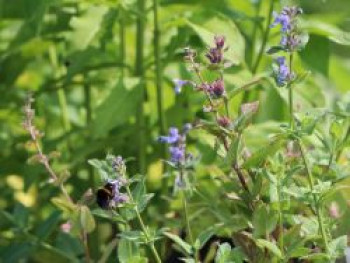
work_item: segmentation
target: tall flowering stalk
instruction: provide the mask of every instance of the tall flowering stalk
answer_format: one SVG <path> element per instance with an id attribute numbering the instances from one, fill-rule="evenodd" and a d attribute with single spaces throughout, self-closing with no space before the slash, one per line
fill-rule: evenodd
<path id="1" fill-rule="evenodd" d="M 303 13 L 301 8 L 295 6 L 291 7 L 284 7 L 279 14 L 274 13 L 274 21 L 271 27 L 280 26 L 281 37 L 279 45 L 269 50 L 281 51 L 286 52 L 289 57 L 289 65 L 285 56 L 280 56 L 275 60 L 275 64 L 273 69 L 276 83 L 279 87 L 287 86 L 288 90 L 290 119 L 290 128 L 291 132 L 295 132 L 293 101 L 293 82 L 297 76 L 293 71 L 293 61 L 294 53 L 303 48 L 306 43 L 298 27 L 298 16 Z M 328 256 L 330 255 L 329 250 L 329 244 L 327 232 L 325 228 L 325 222 L 320 201 L 320 196 L 315 191 L 315 185 L 311 167 L 308 161 L 308 157 L 306 155 L 306 151 L 302 143 L 300 136 L 294 136 L 292 139 L 297 141 L 306 171 L 310 190 L 313 198 L 313 205 L 316 212 L 317 219 L 325 250 Z"/>
<path id="2" fill-rule="evenodd" d="M 58 176 L 52 167 L 50 161 L 50 155 L 45 154 L 41 146 L 40 140 L 45 135 L 35 126 L 34 122 L 35 114 L 35 110 L 31 107 L 34 100 L 31 95 L 28 95 L 27 100 L 25 104 L 23 109 L 24 115 L 23 128 L 29 133 L 31 140 L 34 145 L 36 150 L 36 154 L 31 159 L 36 161 L 42 164 L 48 173 L 50 177 L 49 182 L 59 187 L 67 202 L 73 207 L 78 209 L 82 213 L 81 211 L 88 211 L 90 210 L 85 210 L 86 206 L 82 207 L 79 203 L 75 203 L 65 188 L 64 183 L 68 177 L 68 173 L 64 176 Z M 89 248 L 87 241 L 87 232 L 93 231 L 94 226 L 94 222 L 92 227 L 89 229 L 84 229 L 84 225 L 81 230 L 80 239 L 84 247 L 86 263 L 91 261 Z M 71 222 L 67 222 L 65 226 L 71 226 Z M 90 213 L 86 212 L 84 213 Z"/>
<path id="3" fill-rule="evenodd" d="M 184 219 L 187 231 L 188 236 L 191 244 L 194 249 L 195 262 L 200 262 L 199 259 L 198 251 L 195 245 L 190 222 L 188 208 L 188 195 L 186 192 L 192 188 L 190 184 L 190 180 L 187 178 L 188 174 L 186 169 L 191 166 L 193 162 L 193 158 L 192 154 L 186 152 L 186 136 L 188 132 L 192 129 L 192 125 L 188 123 L 189 124 L 185 124 L 181 132 L 175 127 L 171 127 L 169 130 L 168 135 L 158 137 L 159 142 L 168 144 L 169 146 L 170 159 L 168 162 L 177 172 L 175 180 L 175 189 L 180 190 L 182 194 L 182 199 L 184 215 Z"/>

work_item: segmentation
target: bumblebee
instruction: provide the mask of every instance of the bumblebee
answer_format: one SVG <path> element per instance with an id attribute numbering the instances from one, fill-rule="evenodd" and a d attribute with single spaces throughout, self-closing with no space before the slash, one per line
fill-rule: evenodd
<path id="1" fill-rule="evenodd" d="M 107 209 L 110 207 L 110 203 L 112 200 L 114 196 L 113 189 L 114 185 L 112 183 L 108 182 L 101 188 L 97 190 L 96 195 L 96 201 L 99 207 L 100 207 L 103 209 Z"/>

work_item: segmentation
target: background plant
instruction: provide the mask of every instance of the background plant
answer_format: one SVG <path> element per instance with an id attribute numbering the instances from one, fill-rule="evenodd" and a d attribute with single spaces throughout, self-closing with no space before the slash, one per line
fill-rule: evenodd
<path id="1" fill-rule="evenodd" d="M 62 157 L 52 161 L 52 168 L 60 174 L 69 169 L 71 175 L 65 184 L 69 195 L 77 202 L 89 187 L 96 191 L 104 182 L 95 170 L 87 164 L 87 159 L 104 159 L 107 152 L 136 157 L 135 161 L 127 163 L 129 174 L 144 173 L 147 188 L 156 194 L 141 215 L 150 229 L 168 228 L 178 235 L 183 226 L 181 195 L 173 195 L 173 177 L 163 177 L 165 166 L 161 159 L 167 159 L 166 145 L 155 142 L 158 136 L 166 134 L 169 126 L 180 127 L 185 123 L 195 123 L 196 119 L 214 120 L 202 108 L 206 97 L 193 91 L 191 86 L 185 87 L 179 96 L 174 95 L 172 79 L 191 79 L 182 58 L 185 45 L 196 49 L 198 54 L 206 52 L 207 46 L 213 46 L 213 36 L 224 34 L 229 50 L 224 54 L 235 65 L 225 71 L 225 89 L 228 97 L 232 96 L 228 106 L 231 119 L 239 117 L 241 104 L 259 100 L 259 108 L 250 119 L 251 125 L 245 129 L 237 149 L 248 148 L 254 158 L 245 165 L 246 160 L 239 154 L 239 163 L 245 174 L 250 194 L 245 193 L 237 175 L 219 155 L 226 156 L 223 147 L 217 150 L 217 136 L 195 128 L 187 137 L 187 150 L 202 159 L 195 169 L 197 191 L 191 197 L 188 208 L 193 237 L 228 238 L 253 224 L 254 238 L 272 241 L 278 237 L 275 226 L 280 220 L 271 215 L 282 209 L 285 231 L 284 246 L 288 247 L 294 233 L 318 234 L 312 215 L 313 204 L 297 144 L 288 144 L 288 160 L 283 152 L 274 154 L 285 139 L 279 138 L 270 140 L 268 135 L 280 132 L 280 124 L 289 122 L 288 89 L 278 88 L 270 75 L 273 58 L 264 52 L 281 41 L 279 31 L 269 27 L 273 19 L 272 10 L 278 11 L 289 2 L 269 1 L 147 1 L 46 1 L 0 1 L 0 64 L 0 83 L 3 93 L 0 103 L 1 133 L 0 174 L 2 219 L 1 224 L 1 256 L 7 262 L 16 262 L 23 257 L 42 262 L 54 258 L 58 261 L 68 260 L 62 254 L 81 260 L 85 260 L 84 249 L 77 235 L 62 232 L 58 226 L 66 222 L 67 216 L 49 200 L 60 197 L 60 189 L 47 182 L 47 172 L 40 166 L 28 165 L 26 160 L 35 152 L 20 124 L 23 114 L 21 110 L 27 91 L 34 92 L 37 128 L 46 134 L 41 143 L 46 154 L 58 149 Z M 348 124 L 349 100 L 348 91 L 349 17 L 347 0 L 330 1 L 298 1 L 294 3 L 305 10 L 299 26 L 310 34 L 308 45 L 294 57 L 294 70 L 300 77 L 294 88 L 295 132 L 302 135 L 309 166 L 315 179 L 315 192 L 324 194 L 323 211 L 327 220 L 328 236 L 335 238 L 348 233 L 347 185 L 348 149 Z M 117 246 L 119 261 L 128 262 L 128 241 L 115 235 L 120 231 L 111 220 L 100 216 L 96 220 L 96 228 L 88 237 L 90 253 L 93 260 L 114 260 Z M 176 249 L 183 250 L 178 244 L 172 250 L 171 240 L 164 237 L 155 244 L 162 258 L 170 257 Z M 241 255 L 233 245 L 224 244 L 218 249 L 217 260 L 223 260 L 228 255 Z M 202 250 L 215 255 L 215 245 L 204 238 Z M 246 235 L 234 235 L 235 244 L 250 244 Z M 257 259 L 268 244 L 261 242 L 254 249 Z M 138 249 L 141 257 L 152 259 L 150 252 L 142 246 Z M 296 218 L 287 211 L 306 211 L 309 216 Z M 304 240 L 303 247 L 309 248 L 317 240 Z M 266 260 L 278 256 L 266 248 Z M 213 81 L 212 73 L 208 71 L 202 76 L 208 81 Z M 272 219 L 266 224 L 259 227 L 260 217 Z M 210 225 L 215 225 L 208 235 L 200 233 Z M 266 145 L 270 145 L 268 154 L 258 149 Z M 327 216 L 329 207 L 332 216 L 339 217 L 336 221 Z M 324 192 L 331 184 L 334 194 Z M 296 222 L 301 231 L 290 228 Z M 281 184 L 289 186 L 287 190 L 279 188 Z M 275 237 L 266 239 L 266 231 Z M 137 219 L 131 223 L 138 229 Z M 219 221 L 228 224 L 216 226 Z"/>

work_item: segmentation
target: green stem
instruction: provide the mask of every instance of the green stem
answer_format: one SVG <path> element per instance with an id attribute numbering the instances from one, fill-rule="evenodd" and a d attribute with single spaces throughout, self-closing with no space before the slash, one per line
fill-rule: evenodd
<path id="1" fill-rule="evenodd" d="M 287 86 L 288 90 L 289 105 L 290 125 L 290 129 L 293 130 L 294 128 L 294 123 L 293 102 L 293 87 L 291 83 Z M 290 53 L 289 66 L 290 71 L 292 74 L 293 58 L 293 53 Z"/>
<path id="2" fill-rule="evenodd" d="M 281 179 L 279 174 L 278 176 L 277 188 L 278 194 L 279 212 L 279 244 L 282 255 L 282 258 L 284 258 L 284 235 L 283 218 L 283 214 L 281 202 Z"/>
<path id="3" fill-rule="evenodd" d="M 321 204 L 319 202 L 317 198 L 317 194 L 315 193 L 314 192 L 314 181 L 311 169 L 307 160 L 307 158 L 306 153 L 301 141 L 298 141 L 299 146 L 301 154 L 307 173 L 310 190 L 311 191 L 313 196 L 314 204 L 316 210 L 317 218 L 319 226 L 319 230 L 321 233 L 325 249 L 327 254 L 329 255 L 329 248 L 328 239 L 324 223 L 324 219 L 323 217 Z"/>
<path id="4" fill-rule="evenodd" d="M 259 51 L 256 61 L 252 69 L 253 74 L 255 74 L 256 73 L 261 61 L 263 55 L 266 47 L 270 32 L 270 26 L 272 21 L 272 17 L 274 6 L 274 4 L 275 0 L 270 0 L 270 4 L 269 8 L 267 21 L 265 29 L 265 32 L 263 36 L 262 44 Z"/>
<path id="5" fill-rule="evenodd" d="M 160 32 L 158 18 L 158 0 L 153 0 L 153 4 L 154 24 L 154 46 L 155 68 L 155 83 L 157 91 L 157 105 L 159 124 L 159 128 L 160 134 L 165 134 L 166 130 L 165 118 L 164 114 L 163 105 L 163 100 L 162 77 L 162 72 L 160 43 Z M 164 146 L 163 151 L 165 148 Z"/>
<path id="6" fill-rule="evenodd" d="M 182 194 L 183 193 L 182 199 L 183 203 L 184 216 L 187 232 L 189 237 L 190 243 L 194 250 L 195 263 L 196 262 L 200 262 L 199 258 L 198 251 L 195 247 L 194 245 L 194 241 L 190 224 L 190 222 L 188 210 L 187 197 L 185 192 L 183 190 Z"/>
<path id="7" fill-rule="evenodd" d="M 256 39 L 258 27 L 258 21 L 255 21 L 252 33 L 251 44 L 251 53 L 249 59 L 249 63 L 251 69 L 252 67 L 253 61 L 256 44 Z M 255 17 L 257 18 L 259 15 L 261 8 L 262 3 L 263 2 L 259 1 L 258 2 L 255 6 Z"/>
<path id="8" fill-rule="evenodd" d="M 154 242 L 151 238 L 149 233 L 140 214 L 137 204 L 135 204 L 134 210 L 136 214 L 136 216 L 142 231 L 143 232 L 146 239 L 147 244 L 149 247 L 157 263 L 161 263 L 162 262 L 158 253 L 156 249 L 155 250 Z M 134 203 L 134 200 L 130 189 L 129 186 L 126 187 L 127 193 L 131 202 Z"/>
<path id="9" fill-rule="evenodd" d="M 119 32 L 120 46 L 119 53 L 120 51 L 119 57 L 120 63 L 124 65 L 125 63 L 125 53 L 126 48 L 125 43 L 125 25 L 124 10 L 122 6 L 119 9 Z M 124 67 L 122 67 L 120 68 L 121 72 L 121 77 L 123 81 L 124 78 L 125 71 Z"/>
<path id="10" fill-rule="evenodd" d="M 136 40 L 136 52 L 135 71 L 135 75 L 140 78 L 140 84 L 139 86 L 141 99 L 138 106 L 137 117 L 138 145 L 138 151 L 139 170 L 141 174 L 145 174 L 146 170 L 146 138 L 145 125 L 146 123 L 144 111 L 144 103 L 146 92 L 145 86 L 144 71 L 144 42 L 145 16 L 146 11 L 145 8 L 145 0 L 138 0 L 137 2 L 138 10 Z"/>

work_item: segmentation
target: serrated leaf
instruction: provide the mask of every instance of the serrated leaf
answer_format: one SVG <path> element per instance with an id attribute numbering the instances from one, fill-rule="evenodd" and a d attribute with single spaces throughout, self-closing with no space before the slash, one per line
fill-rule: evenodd
<path id="1" fill-rule="evenodd" d="M 261 204 L 260 206 L 256 208 L 253 215 L 253 219 L 252 221 L 254 229 L 253 233 L 255 237 L 264 236 L 274 230 L 278 220 L 277 215 L 275 212 L 266 205 L 265 204 Z"/>
<path id="2" fill-rule="evenodd" d="M 163 234 L 167 237 L 171 239 L 173 241 L 188 254 L 192 254 L 192 246 L 178 236 L 173 234 L 169 232 L 164 232 Z"/>
<path id="3" fill-rule="evenodd" d="M 131 261 L 136 257 L 139 257 L 140 254 L 139 247 L 136 243 L 125 239 L 121 239 L 119 242 L 118 247 L 118 258 L 120 263 L 126 263 L 133 262 L 135 261 Z"/>
<path id="4" fill-rule="evenodd" d="M 336 258 L 340 256 L 340 255 L 344 255 L 344 252 L 347 247 L 347 244 L 348 240 L 346 235 L 342 236 L 341 236 L 335 239 L 330 242 L 329 247 L 330 253 L 332 258 Z"/>
<path id="5" fill-rule="evenodd" d="M 215 263 L 233 263 L 233 261 L 231 255 L 231 248 L 230 244 L 226 243 L 222 243 L 224 244 L 220 244 L 220 245 L 218 248 L 217 253 L 215 259 Z"/>
<path id="6" fill-rule="evenodd" d="M 215 228 L 209 228 L 199 234 L 195 242 L 196 246 L 197 249 L 201 249 L 212 236 L 216 233 L 217 229 L 217 227 L 213 227 Z"/>
<path id="7" fill-rule="evenodd" d="M 64 212 L 68 214 L 69 214 L 75 211 L 77 207 L 72 203 L 69 200 L 62 198 L 55 197 L 51 199 L 51 202 L 60 209 Z"/>
<path id="8" fill-rule="evenodd" d="M 262 165 L 265 160 L 269 157 L 275 154 L 282 146 L 285 142 L 286 140 L 286 136 L 282 134 L 275 136 L 270 142 L 252 154 L 252 156 L 248 159 L 246 161 L 243 165 L 243 168 L 248 169 L 252 168 L 256 168 Z"/>
<path id="9" fill-rule="evenodd" d="M 282 254 L 280 250 L 277 246 L 277 245 L 269 241 L 262 239 L 258 239 L 256 242 L 257 246 L 259 246 L 261 248 L 265 248 L 270 251 L 270 252 L 276 256 L 281 259 L 282 258 Z"/>

